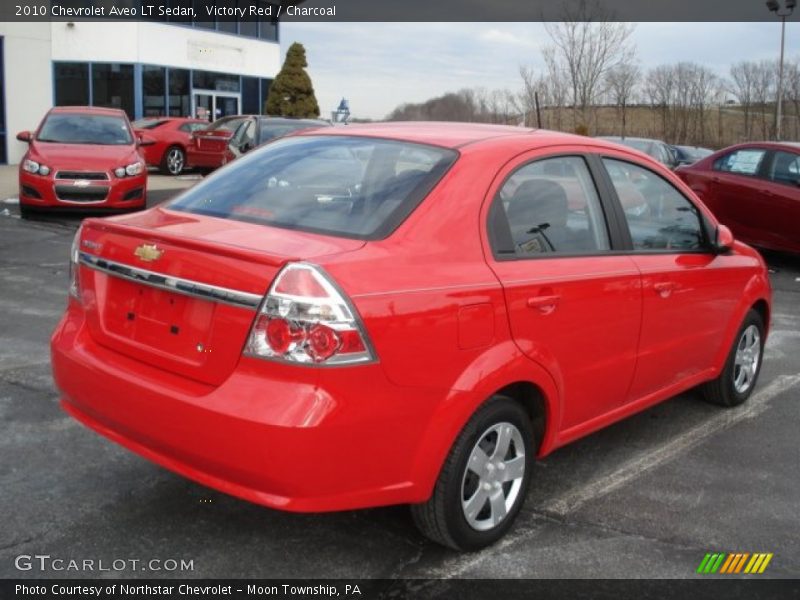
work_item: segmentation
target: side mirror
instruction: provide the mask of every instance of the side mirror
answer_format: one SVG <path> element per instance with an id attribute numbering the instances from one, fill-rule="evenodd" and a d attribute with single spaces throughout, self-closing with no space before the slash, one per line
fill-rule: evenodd
<path id="1" fill-rule="evenodd" d="M 32 141 L 33 137 L 31 132 L 29 131 L 21 131 L 23 132 L 19 132 L 16 136 L 16 139 L 23 142 L 29 143 Z"/>
<path id="2" fill-rule="evenodd" d="M 241 153 L 245 153 L 253 149 L 254 146 L 252 142 L 244 142 L 239 148 L 239 149 Z"/>
<path id="3" fill-rule="evenodd" d="M 722 253 L 729 251 L 733 247 L 734 241 L 734 237 L 730 229 L 727 226 L 719 224 L 716 230 L 714 246 L 717 252 Z"/>

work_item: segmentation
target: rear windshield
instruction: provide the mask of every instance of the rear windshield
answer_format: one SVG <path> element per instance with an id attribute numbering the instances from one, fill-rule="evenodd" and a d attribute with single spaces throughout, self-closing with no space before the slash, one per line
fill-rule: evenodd
<path id="1" fill-rule="evenodd" d="M 233 131 L 235 132 L 242 123 L 248 119 L 245 117 L 234 117 L 236 118 L 220 119 L 205 127 L 207 131 L 222 130 Z"/>
<path id="2" fill-rule="evenodd" d="M 38 134 L 37 141 L 72 144 L 126 145 L 133 144 L 132 136 L 127 121 L 121 117 L 106 115 L 70 113 L 51 113 L 45 120 Z"/>
<path id="3" fill-rule="evenodd" d="M 168 122 L 166 120 L 162 120 L 156 119 L 149 118 L 138 120 L 133 122 L 132 125 L 135 129 L 154 129 L 163 125 Z"/>
<path id="4" fill-rule="evenodd" d="M 325 126 L 325 124 L 316 123 L 312 121 L 301 121 L 291 122 L 281 121 L 277 122 L 266 120 L 261 120 L 261 137 L 260 139 L 262 143 L 273 139 L 281 137 L 298 130 L 314 128 Z"/>
<path id="5" fill-rule="evenodd" d="M 453 150 L 413 143 L 347 136 L 304 136 L 278 140 L 241 158 L 186 192 L 167 206 L 173 210 L 255 222 L 285 228 L 363 239 L 378 239 L 388 236 L 414 209 L 437 183 L 458 156 Z"/>

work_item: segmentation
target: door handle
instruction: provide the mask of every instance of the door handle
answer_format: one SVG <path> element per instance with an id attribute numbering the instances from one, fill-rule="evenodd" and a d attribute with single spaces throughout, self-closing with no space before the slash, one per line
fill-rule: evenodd
<path id="1" fill-rule="evenodd" d="M 530 308 L 535 308 L 544 314 L 551 314 L 555 309 L 560 299 L 560 295 L 545 295 L 532 297 L 527 299 L 527 306 Z"/>
<path id="2" fill-rule="evenodd" d="M 722 180 L 718 177 L 712 177 L 712 182 L 717 183 L 718 183 Z"/>
<path id="3" fill-rule="evenodd" d="M 675 282 L 668 281 L 666 282 L 658 282 L 654 283 L 653 288 L 662 298 L 666 298 L 670 296 L 672 292 L 676 289 L 677 285 Z"/>

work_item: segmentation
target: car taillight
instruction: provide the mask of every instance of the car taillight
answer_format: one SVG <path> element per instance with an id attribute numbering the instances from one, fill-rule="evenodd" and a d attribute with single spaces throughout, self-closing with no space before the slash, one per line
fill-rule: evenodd
<path id="1" fill-rule="evenodd" d="M 69 295 L 79 301 L 80 301 L 79 267 L 79 248 L 81 233 L 81 228 L 79 227 L 73 239 L 70 252 L 69 275 Z"/>
<path id="2" fill-rule="evenodd" d="M 281 270 L 267 293 L 252 327 L 244 352 L 250 356 L 280 360 L 293 363 L 339 365 L 372 362 L 376 357 L 369 343 L 366 332 L 353 306 L 321 268 L 307 263 L 290 263 Z"/>

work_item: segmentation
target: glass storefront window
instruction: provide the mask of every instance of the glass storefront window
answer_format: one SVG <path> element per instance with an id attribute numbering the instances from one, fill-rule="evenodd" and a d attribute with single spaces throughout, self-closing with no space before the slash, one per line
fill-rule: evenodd
<path id="1" fill-rule="evenodd" d="M 55 104 L 56 106 L 74 105 L 84 106 L 89 104 L 89 67 L 88 63 L 78 63 L 56 62 L 54 66 Z"/>
<path id="2" fill-rule="evenodd" d="M 193 4 L 194 8 L 194 13 L 196 16 L 194 22 L 195 27 L 211 29 L 216 29 L 216 23 L 214 17 L 207 14 L 206 6 L 213 6 L 213 3 L 208 3 L 203 0 L 194 0 Z"/>
<path id="3" fill-rule="evenodd" d="M 114 63 L 92 63 L 92 105 L 97 106 L 123 109 L 128 115 L 130 119 L 134 119 L 134 100 L 133 65 Z"/>
<path id="4" fill-rule="evenodd" d="M 195 70 L 193 73 L 193 85 L 194 89 L 202 89 L 233 92 L 240 92 L 240 87 L 239 76 L 223 73 Z"/>
<path id="5" fill-rule="evenodd" d="M 168 115 L 178 117 L 183 116 L 187 116 L 191 115 L 190 96 L 189 70 L 184 69 L 176 69 L 170 68 L 168 74 L 169 83 L 168 108 Z"/>
<path id="6" fill-rule="evenodd" d="M 255 20 L 246 20 L 239 22 L 239 34 L 243 36 L 252 37 L 258 37 L 258 22 Z"/>
<path id="7" fill-rule="evenodd" d="M 143 65 L 142 70 L 143 108 L 143 116 L 161 116 L 166 115 L 166 93 L 165 68 L 151 65 Z"/>
<path id="8" fill-rule="evenodd" d="M 259 100 L 259 79 L 254 77 L 242 77 L 242 114 L 260 114 L 261 110 Z"/>

